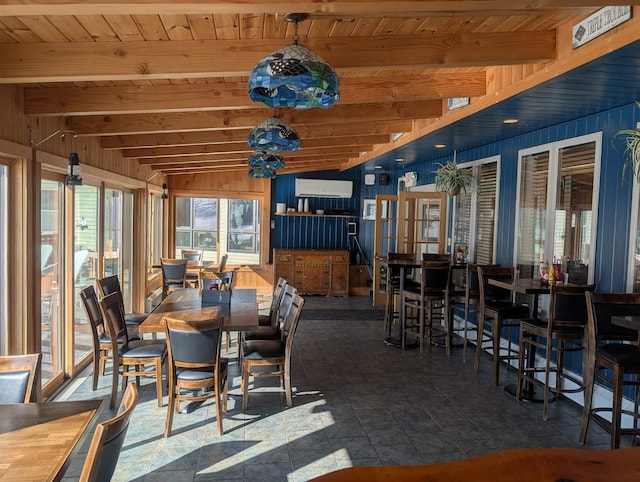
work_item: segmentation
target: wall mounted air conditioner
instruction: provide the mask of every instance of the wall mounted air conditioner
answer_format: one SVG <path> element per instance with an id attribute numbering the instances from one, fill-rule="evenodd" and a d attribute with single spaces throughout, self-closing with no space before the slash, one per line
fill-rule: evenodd
<path id="1" fill-rule="evenodd" d="M 295 197 L 316 197 L 339 198 L 351 198 L 353 191 L 353 181 L 310 179 L 295 179 Z"/>

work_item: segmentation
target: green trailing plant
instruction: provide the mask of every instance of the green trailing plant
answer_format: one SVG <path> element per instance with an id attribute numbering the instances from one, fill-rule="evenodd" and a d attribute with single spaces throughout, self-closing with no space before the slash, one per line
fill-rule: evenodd
<path id="1" fill-rule="evenodd" d="M 437 163 L 440 167 L 435 171 L 436 177 L 435 176 L 436 191 L 445 192 L 453 196 L 457 195 L 461 190 L 466 197 L 467 192 L 472 192 L 478 189 L 478 181 L 473 175 L 471 169 L 459 168 L 455 160 L 445 164 Z"/>
<path id="2" fill-rule="evenodd" d="M 622 174 L 622 178 L 624 181 L 628 169 L 631 168 L 636 179 L 640 182 L 640 129 L 636 128 L 637 129 L 628 129 L 617 132 L 614 138 L 623 137 L 625 142 L 626 147 L 624 152 L 627 158 L 623 166 Z M 640 109 L 640 102 L 636 102 L 637 105 Z"/>

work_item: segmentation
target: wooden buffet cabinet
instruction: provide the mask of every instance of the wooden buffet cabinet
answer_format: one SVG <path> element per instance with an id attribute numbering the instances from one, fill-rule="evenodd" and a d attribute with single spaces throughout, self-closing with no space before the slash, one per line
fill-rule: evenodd
<path id="1" fill-rule="evenodd" d="M 300 294 L 320 294 L 338 296 L 349 296 L 349 252 L 345 250 L 299 250 L 273 249 L 274 281 L 283 276 L 290 284 L 296 287 Z"/>

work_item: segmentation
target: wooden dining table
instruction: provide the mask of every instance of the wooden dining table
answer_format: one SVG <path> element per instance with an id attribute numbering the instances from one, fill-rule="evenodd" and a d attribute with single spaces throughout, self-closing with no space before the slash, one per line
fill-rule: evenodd
<path id="1" fill-rule="evenodd" d="M 201 295 L 198 289 L 192 288 L 185 288 L 172 291 L 145 320 L 139 327 L 139 331 L 145 333 L 157 333 L 164 332 L 163 318 L 168 317 L 174 317 L 179 319 L 196 321 L 211 319 L 222 315 L 223 321 L 223 330 L 227 332 L 236 331 L 254 331 L 259 330 L 257 297 L 255 289 L 232 289 L 230 303 L 219 305 L 211 305 L 203 304 Z"/>
<path id="2" fill-rule="evenodd" d="M 58 481 L 62 479 L 71 459 L 93 428 L 102 404 L 102 400 L 92 400 L 0 405 L 0 481 L 31 482 Z"/>
<path id="3" fill-rule="evenodd" d="M 561 481 L 624 482 L 640 479 L 640 446 L 616 450 L 592 450 L 565 448 L 526 448 L 505 450 L 463 460 L 443 463 L 399 466 L 358 466 L 341 469 L 313 479 L 311 482 L 388 482 L 392 481 L 415 482 L 440 482 L 463 481 L 486 482 L 557 482 Z"/>

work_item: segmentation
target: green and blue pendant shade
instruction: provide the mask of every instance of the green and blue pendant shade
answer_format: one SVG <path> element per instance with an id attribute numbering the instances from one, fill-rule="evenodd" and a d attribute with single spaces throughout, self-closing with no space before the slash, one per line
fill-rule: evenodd
<path id="1" fill-rule="evenodd" d="M 249 147 L 267 151 L 294 151 L 300 147 L 300 139 L 296 131 L 288 124 L 284 121 L 276 117 L 272 117 L 257 125 L 250 133 L 248 140 Z"/>
<path id="2" fill-rule="evenodd" d="M 289 14 L 284 18 L 294 22 L 294 44 L 282 48 L 272 53 L 260 61 L 254 68 L 250 75 L 248 89 L 251 100 L 261 102 L 271 107 L 288 107 L 302 110 L 317 107 L 327 108 L 339 101 L 340 85 L 338 77 L 332 68 L 321 57 L 302 45 L 298 44 L 297 33 L 297 21 L 306 18 L 306 14 Z"/>

